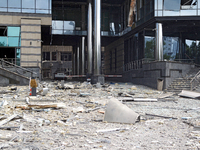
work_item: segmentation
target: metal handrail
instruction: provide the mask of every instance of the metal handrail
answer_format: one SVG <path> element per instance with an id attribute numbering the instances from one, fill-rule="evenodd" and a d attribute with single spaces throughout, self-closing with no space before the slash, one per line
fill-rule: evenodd
<path id="1" fill-rule="evenodd" d="M 200 79 L 199 81 L 200 77 L 200 71 L 198 71 L 198 73 L 192 78 L 190 82 L 191 86 L 191 91 L 195 89 L 194 88 L 198 86 L 200 83 Z"/>
<path id="2" fill-rule="evenodd" d="M 4 67 L 4 64 L 7 64 L 14 67 L 15 69 L 18 68 L 24 71 L 31 73 L 31 78 L 33 75 L 33 74 L 37 75 L 37 73 L 28 69 L 24 68 L 13 63 L 10 63 L 10 62 L 3 59 L 0 59 L 2 68 Z"/>
<path id="3" fill-rule="evenodd" d="M 156 60 L 152 59 L 146 58 L 143 58 L 143 59 L 132 61 L 124 65 L 123 70 L 126 71 L 137 69 L 138 69 L 142 68 L 143 64 L 148 63 Z"/>

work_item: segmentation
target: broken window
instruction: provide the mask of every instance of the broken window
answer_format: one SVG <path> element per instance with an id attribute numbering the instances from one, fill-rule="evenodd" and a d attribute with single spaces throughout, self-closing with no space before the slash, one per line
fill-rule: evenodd
<path id="1" fill-rule="evenodd" d="M 7 36 L 7 27 L 3 26 L 1 27 L 0 28 L 0 36 Z"/>
<path id="2" fill-rule="evenodd" d="M 71 53 L 63 52 L 61 52 L 61 61 L 71 61 Z"/>
<path id="3" fill-rule="evenodd" d="M 196 5 L 197 7 L 197 0 L 181 0 L 181 9 L 190 9 L 195 7 Z"/>
<path id="4" fill-rule="evenodd" d="M 48 60 L 50 60 L 50 52 L 43 52 L 43 61 Z"/>
<path id="5" fill-rule="evenodd" d="M 56 61 L 57 55 L 57 53 L 56 52 L 52 52 L 52 61 Z"/>
<path id="6" fill-rule="evenodd" d="M 195 6 L 197 6 L 197 0 L 164 0 L 164 10 L 166 10 L 179 11 L 181 9 L 194 9 Z"/>

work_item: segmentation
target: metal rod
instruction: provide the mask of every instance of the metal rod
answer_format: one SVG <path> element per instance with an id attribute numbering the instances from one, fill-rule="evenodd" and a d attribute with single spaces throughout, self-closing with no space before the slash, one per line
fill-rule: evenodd
<path id="1" fill-rule="evenodd" d="M 163 61 L 163 35 L 162 24 L 160 23 L 156 23 L 156 46 L 155 59 L 159 61 Z"/>
<path id="2" fill-rule="evenodd" d="M 95 7 L 94 13 L 95 11 L 94 18 L 94 75 L 100 75 L 101 73 L 101 0 L 94 0 L 94 9 Z"/>
<path id="3" fill-rule="evenodd" d="M 88 56 L 88 72 L 86 73 L 91 74 L 92 74 L 92 9 L 91 0 L 88 0 L 89 4 L 88 5 L 88 42 L 87 46 Z"/>
<path id="4" fill-rule="evenodd" d="M 76 73 L 76 68 L 75 64 L 76 56 L 75 49 L 73 49 L 73 75 L 77 74 Z"/>
<path id="5" fill-rule="evenodd" d="M 85 37 L 82 37 L 82 68 L 81 66 L 82 75 L 86 74 L 85 73 Z"/>
<path id="6" fill-rule="evenodd" d="M 77 50 L 77 75 L 79 75 L 80 65 L 80 60 L 79 62 L 80 55 L 79 57 L 80 53 L 79 51 L 80 49 L 78 45 Z"/>

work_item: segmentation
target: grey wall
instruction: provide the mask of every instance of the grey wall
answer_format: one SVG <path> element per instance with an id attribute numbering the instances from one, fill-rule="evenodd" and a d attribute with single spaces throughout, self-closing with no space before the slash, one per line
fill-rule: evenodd
<path id="1" fill-rule="evenodd" d="M 160 62 L 153 62 L 145 64 L 142 65 L 144 66 L 140 69 L 136 70 L 131 70 L 123 73 L 123 81 L 126 82 L 131 82 L 135 84 L 140 84 L 148 86 L 156 89 L 157 87 L 157 83 L 158 79 L 162 79 L 164 81 L 163 85 L 163 89 L 166 89 L 171 83 L 174 79 L 185 76 L 189 71 L 190 69 L 194 68 L 194 65 L 187 64 L 175 62 L 167 62 L 164 61 Z"/>

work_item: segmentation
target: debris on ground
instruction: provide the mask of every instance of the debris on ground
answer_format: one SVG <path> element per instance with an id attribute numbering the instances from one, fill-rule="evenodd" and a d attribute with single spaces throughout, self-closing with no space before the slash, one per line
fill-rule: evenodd
<path id="1" fill-rule="evenodd" d="M 173 93 L 166 93 L 140 85 L 134 85 L 130 83 L 119 83 L 109 82 L 102 85 L 98 83 L 93 85 L 89 82 L 61 81 L 37 81 L 37 92 L 36 96 L 30 96 L 29 86 L 20 86 L 12 85 L 5 87 L 0 87 L 0 149 L 15 150 L 26 150 L 30 149 L 34 150 L 45 149 L 65 149 L 69 150 L 80 149 L 143 149 L 200 149 L 199 136 L 200 138 L 200 102 L 198 96 L 191 94 L 187 96 L 190 91 L 183 91 L 179 96 Z"/>

